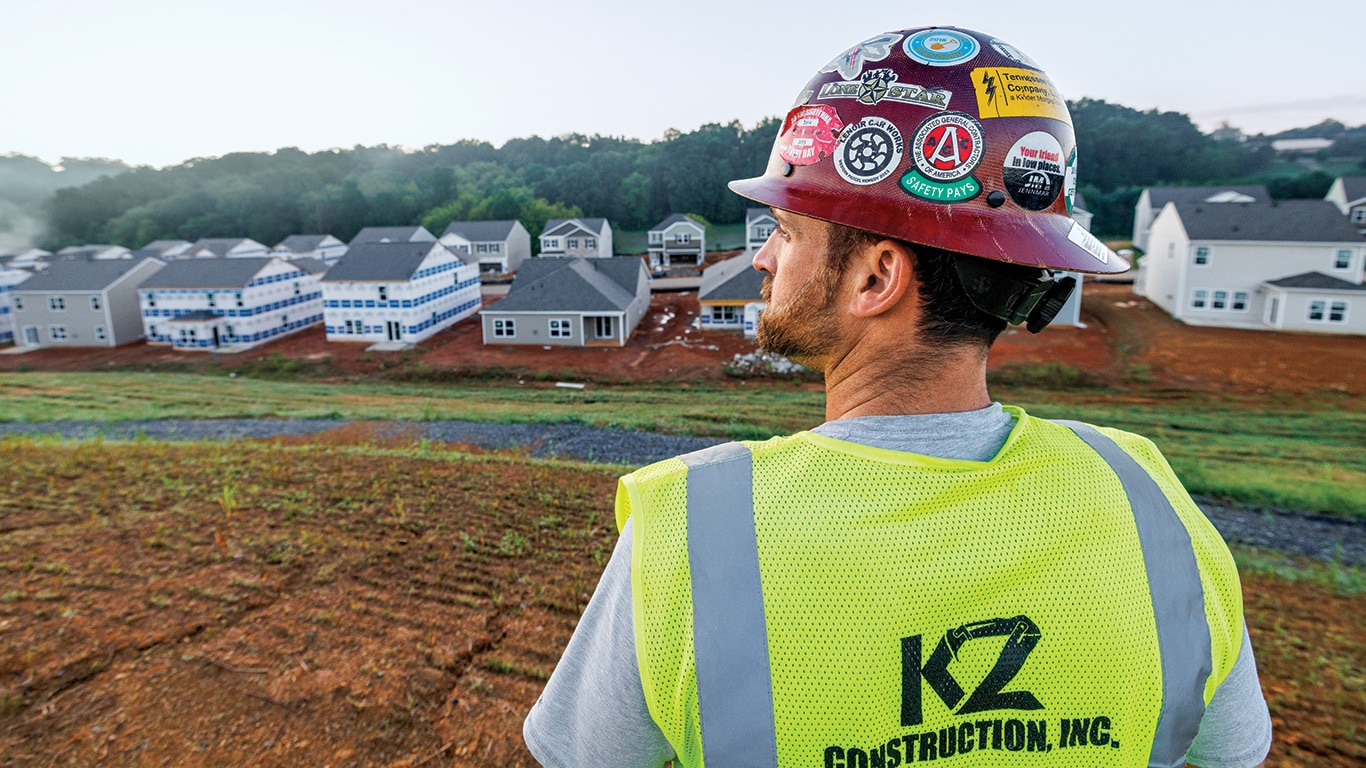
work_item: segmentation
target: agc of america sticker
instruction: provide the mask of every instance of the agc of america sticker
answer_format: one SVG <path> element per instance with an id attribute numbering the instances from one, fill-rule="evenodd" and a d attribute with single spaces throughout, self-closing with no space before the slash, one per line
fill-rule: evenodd
<path id="1" fill-rule="evenodd" d="M 971 200 L 981 191 L 981 183 L 971 174 L 981 162 L 986 147 L 980 125 L 969 115 L 959 112 L 947 112 L 927 119 L 918 128 L 911 143 L 911 150 L 914 166 L 900 180 L 901 188 L 910 195 L 932 202 L 949 204 Z"/>
<path id="2" fill-rule="evenodd" d="M 868 116 L 847 127 L 841 135 L 840 143 L 835 154 L 835 166 L 839 175 L 848 183 L 861 186 L 873 184 L 882 181 L 892 174 L 900 164 L 903 156 L 903 138 L 898 128 L 891 121 L 875 116 Z"/>

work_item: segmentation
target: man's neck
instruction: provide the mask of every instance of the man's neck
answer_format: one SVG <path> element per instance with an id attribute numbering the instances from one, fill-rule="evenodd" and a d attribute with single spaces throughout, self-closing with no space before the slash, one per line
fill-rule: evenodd
<path id="1" fill-rule="evenodd" d="M 937 350 L 935 354 L 918 353 L 882 354 L 885 350 L 861 350 L 856 347 L 826 370 L 827 421 L 873 415 L 911 415 L 970 411 L 986 407 L 991 403 L 986 384 L 986 356 L 973 349 L 957 349 Z"/>

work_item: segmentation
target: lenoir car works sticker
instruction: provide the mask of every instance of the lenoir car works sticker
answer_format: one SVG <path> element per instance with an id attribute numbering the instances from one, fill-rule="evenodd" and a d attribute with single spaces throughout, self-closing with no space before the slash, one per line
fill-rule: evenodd
<path id="1" fill-rule="evenodd" d="M 933 66 L 952 66 L 966 62 L 977 56 L 981 49 L 980 43 L 973 37 L 956 31 L 941 29 L 921 31 L 907 38 L 903 45 L 904 52 L 914 61 Z"/>
<path id="2" fill-rule="evenodd" d="M 864 72 L 859 81 L 830 82 L 821 86 L 817 99 L 855 99 L 860 103 L 872 106 L 885 101 L 911 104 L 945 111 L 952 95 L 950 91 L 939 89 L 930 89 L 910 83 L 898 83 L 898 76 L 892 69 L 880 68 Z"/>
<path id="3" fill-rule="evenodd" d="M 788 113 L 778 140 L 779 154 L 782 159 L 793 165 L 811 165 L 833 153 L 843 123 L 833 107 L 821 105 L 797 107 Z"/>
<path id="4" fill-rule="evenodd" d="M 1048 78 L 1041 72 L 1028 69 L 1005 67 L 974 68 L 971 78 L 976 92 L 980 117 L 984 119 L 1004 117 L 1038 117 L 1051 118 L 1072 124 L 1064 101 Z"/>
<path id="5" fill-rule="evenodd" d="M 839 56 L 820 69 L 821 73 L 838 72 L 844 80 L 851 80 L 859 76 L 865 62 L 874 62 L 886 59 L 890 54 L 892 47 L 903 38 L 901 34 L 883 34 L 860 43 Z"/>
<path id="6" fill-rule="evenodd" d="M 1055 202 L 1064 186 L 1065 169 L 1061 145 L 1055 137 L 1044 131 L 1034 131 L 1020 138 L 1008 151 L 1003 162 L 1003 182 L 1010 197 L 1019 207 L 1033 211 L 1040 211 L 1048 208 Z"/>
<path id="7" fill-rule="evenodd" d="M 985 149 L 985 144 L 980 125 L 969 115 L 958 112 L 948 112 L 926 119 L 918 128 L 911 142 L 911 152 L 915 167 L 907 171 L 900 180 L 903 190 L 912 195 L 932 202 L 949 203 L 962 202 L 976 197 L 981 191 L 981 184 L 971 174 L 980 163 Z"/>
<path id="8" fill-rule="evenodd" d="M 903 154 L 903 138 L 895 123 L 879 117 L 869 115 L 846 128 L 841 135 L 841 140 L 835 155 L 835 166 L 840 177 L 851 184 L 863 186 L 880 182 L 892 174 L 900 164 Z"/>

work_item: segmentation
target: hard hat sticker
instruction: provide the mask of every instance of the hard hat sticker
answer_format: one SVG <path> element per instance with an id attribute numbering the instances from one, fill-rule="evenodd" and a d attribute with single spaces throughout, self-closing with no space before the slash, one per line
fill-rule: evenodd
<path id="1" fill-rule="evenodd" d="M 1032 211 L 1040 211 L 1048 208 L 1055 202 L 1063 188 L 1065 171 L 1061 145 L 1055 137 L 1044 131 L 1034 131 L 1020 138 L 1008 151 L 1003 162 L 1003 182 L 1012 200 L 1020 207 Z"/>
<path id="2" fill-rule="evenodd" d="M 811 165 L 833 153 L 843 124 L 833 107 L 817 105 L 797 107 L 789 112 L 784 122 L 778 141 L 779 156 L 791 165 Z"/>
<path id="3" fill-rule="evenodd" d="M 1068 215 L 1072 216 L 1074 211 L 1077 188 L 1077 151 L 1074 147 L 1069 156 L 1066 167 L 1063 192 Z"/>
<path id="4" fill-rule="evenodd" d="M 932 66 L 952 66 L 969 61 L 978 55 L 981 49 L 980 43 L 973 37 L 953 30 L 935 29 L 920 32 L 907 38 L 903 44 L 903 48 L 907 56 L 918 62 Z"/>
<path id="5" fill-rule="evenodd" d="M 1068 235 L 1069 240 L 1080 247 L 1103 264 L 1109 264 L 1111 251 L 1105 244 L 1080 225 L 1074 221 L 1071 226 Z"/>
<path id="6" fill-rule="evenodd" d="M 912 143 L 914 164 L 927 179 L 940 182 L 951 182 L 967 177 L 978 166 L 984 153 L 985 143 L 980 124 L 969 115 L 958 112 L 948 112 L 925 119 L 917 129 Z"/>
<path id="7" fill-rule="evenodd" d="M 860 103 L 871 106 L 886 101 L 924 106 L 940 110 L 947 109 L 952 93 L 946 90 L 932 89 L 909 83 L 898 83 L 898 76 L 892 69 L 880 68 L 864 72 L 859 81 L 831 82 L 822 85 L 817 99 L 855 99 Z"/>
<path id="8" fill-rule="evenodd" d="M 862 71 L 864 63 L 884 60 L 890 55 L 892 47 L 902 39 L 902 35 L 889 33 L 868 39 L 854 46 L 818 70 L 822 73 L 838 72 L 844 80 L 851 80 L 859 76 Z"/>
<path id="9" fill-rule="evenodd" d="M 1029 68 L 1037 70 L 1041 68 L 1030 58 L 1018 49 L 1013 46 L 998 39 L 993 39 L 990 44 L 992 48 L 1003 56 L 1017 63 Z"/>
<path id="10" fill-rule="evenodd" d="M 900 187 L 907 193 L 913 196 L 930 202 L 951 204 L 970 200 L 980 194 L 982 188 L 980 183 L 975 177 L 969 176 L 956 182 L 942 183 L 925 178 L 918 170 L 913 168 L 907 171 L 900 179 Z"/>
<path id="11" fill-rule="evenodd" d="M 1026 69 L 1003 67 L 987 67 L 973 69 L 972 80 L 977 98 L 979 115 L 982 119 L 1005 117 L 1040 117 L 1056 119 L 1071 124 L 1065 102 L 1048 78 L 1041 72 Z"/>
<path id="12" fill-rule="evenodd" d="M 893 122 L 871 115 L 849 126 L 842 132 L 839 146 L 835 154 L 835 166 L 840 177 L 851 184 L 862 186 L 873 184 L 884 180 L 894 172 L 900 164 L 903 156 L 903 136 Z"/>

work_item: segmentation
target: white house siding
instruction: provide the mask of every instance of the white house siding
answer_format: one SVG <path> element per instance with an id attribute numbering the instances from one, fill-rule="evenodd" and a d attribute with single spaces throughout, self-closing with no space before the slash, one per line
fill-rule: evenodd
<path id="1" fill-rule="evenodd" d="M 321 274 L 311 274 L 282 259 L 267 264 L 246 286 L 181 289 L 145 289 L 139 291 L 144 332 L 149 343 L 165 343 L 179 349 L 208 349 L 214 346 L 213 329 L 217 329 L 219 343 L 251 347 L 320 322 L 323 318 Z M 218 319 L 192 322 L 172 322 L 177 318 L 203 311 L 217 313 Z"/>
<path id="2" fill-rule="evenodd" d="M 269 256 L 269 250 L 265 245 L 252 241 L 247 241 L 232 248 L 225 255 L 226 258 L 256 258 Z"/>
<path id="3" fill-rule="evenodd" d="M 751 302 L 743 300 L 728 300 L 715 302 L 700 302 L 700 310 L 699 321 L 701 330 L 744 330 L 744 313 L 746 305 Z"/>
<path id="4" fill-rule="evenodd" d="M 1366 335 L 1366 292 L 1348 291 L 1328 291 L 1305 288 L 1282 288 L 1273 286 L 1268 288 L 1261 317 L 1264 327 L 1290 331 Z"/>
<path id="5" fill-rule="evenodd" d="M 411 281 L 381 282 L 323 282 L 326 336 L 329 341 L 377 342 L 392 341 L 418 343 L 478 311 L 481 304 L 479 269 L 478 264 L 466 264 L 444 247 L 426 258 Z M 380 287 L 385 289 L 387 300 L 380 301 Z M 398 330 L 398 338 L 391 338 L 393 330 Z"/>
<path id="6" fill-rule="evenodd" d="M 23 270 L 0 268 L 0 343 L 15 341 L 15 331 L 13 311 L 10 293 L 11 289 L 30 277 L 30 273 Z"/>
<path id="7" fill-rule="evenodd" d="M 484 343 L 489 345 L 508 344 L 536 344 L 548 346 L 582 347 L 586 345 L 607 343 L 623 346 L 634 330 L 639 318 L 631 319 L 634 313 L 610 312 L 581 313 L 577 312 L 514 312 L 510 313 L 485 313 L 481 319 Z M 597 336 L 598 318 L 610 318 L 611 332 L 608 336 Z"/>
<path id="8" fill-rule="evenodd" d="M 1173 316 L 1189 324 L 1258 329 L 1266 329 L 1267 293 L 1261 283 L 1305 272 L 1318 272 L 1357 284 L 1362 282 L 1363 264 L 1366 260 L 1366 246 L 1348 243 L 1286 243 L 1243 241 L 1192 241 L 1187 236 L 1174 207 L 1167 207 L 1154 221 L 1150 238 L 1151 247 L 1143 261 L 1143 295 Z M 1347 268 L 1334 268 L 1340 251 L 1350 251 Z M 1204 256 L 1206 264 L 1196 265 L 1201 248 L 1208 249 Z"/>
<path id="9" fill-rule="evenodd" d="M 1148 189 L 1144 189 L 1141 193 L 1135 208 L 1135 215 L 1131 240 L 1134 247 L 1146 253 L 1150 240 L 1151 228 L 1155 223 L 1150 195 Z"/>

